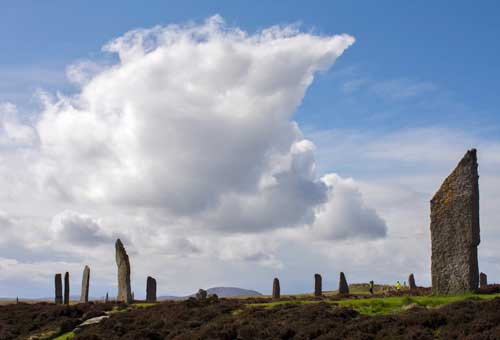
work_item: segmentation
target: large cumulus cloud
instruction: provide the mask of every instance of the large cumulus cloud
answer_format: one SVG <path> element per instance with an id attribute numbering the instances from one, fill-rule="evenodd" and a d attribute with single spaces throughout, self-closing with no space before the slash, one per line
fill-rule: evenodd
<path id="1" fill-rule="evenodd" d="M 151 207 L 175 216 L 192 218 L 193 223 L 226 230 L 251 231 L 306 224 L 314 221 L 314 207 L 327 201 L 327 187 L 315 177 L 312 150 L 291 117 L 302 99 L 316 72 L 329 68 L 355 39 L 347 35 L 324 37 L 301 33 L 290 28 L 273 27 L 253 35 L 226 26 L 219 16 L 207 20 L 203 25 L 157 27 L 132 31 L 106 45 L 104 50 L 118 54 L 119 62 L 111 67 L 92 68 L 94 74 L 88 77 L 77 75 L 88 68 L 71 67 L 73 79 L 86 79 L 77 95 L 45 101 L 45 108 L 36 123 L 41 157 L 38 168 L 42 184 L 61 198 L 79 201 L 108 202 L 124 205 Z"/>
<path id="2" fill-rule="evenodd" d="M 279 231 L 293 228 L 310 233 L 304 239 L 338 240 L 383 237 L 387 231 L 384 221 L 365 204 L 355 185 L 346 186 L 342 179 L 333 182 L 316 174 L 313 143 L 307 140 L 292 117 L 317 73 L 328 70 L 355 39 L 348 35 L 322 36 L 301 32 L 291 27 L 272 27 L 252 34 L 227 26 L 218 15 L 201 24 L 160 26 L 134 30 L 109 42 L 103 49 L 115 62 L 101 63 L 97 60 L 81 60 L 67 68 L 68 76 L 78 89 L 72 94 L 41 93 L 42 110 L 33 116 L 20 115 L 12 104 L 0 105 L 0 175 L 0 182 L 5 188 L 0 197 L 7 212 L 18 214 L 30 210 L 30 219 L 23 219 L 23 228 L 39 236 L 25 240 L 25 247 L 71 253 L 98 264 L 106 278 L 113 265 L 108 246 L 117 235 L 126 239 L 129 252 L 138 264 L 140 276 L 149 269 L 173 258 L 187 266 L 196 263 L 202 267 L 213 261 L 256 264 L 263 268 L 279 269 L 288 265 L 280 258 L 281 240 Z M 152 253 L 160 256 L 158 261 L 150 261 Z"/>

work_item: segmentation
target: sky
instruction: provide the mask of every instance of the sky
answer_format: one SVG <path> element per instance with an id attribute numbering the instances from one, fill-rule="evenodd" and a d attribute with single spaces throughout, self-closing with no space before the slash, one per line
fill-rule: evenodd
<path id="1" fill-rule="evenodd" d="M 322 273 L 325 290 L 337 289 L 340 270 L 345 272 L 348 282 L 403 282 L 413 272 L 418 285 L 430 285 L 429 200 L 468 149 L 479 149 L 481 240 L 478 265 L 491 282 L 499 281 L 500 201 L 500 116 L 498 100 L 499 4 L 491 0 L 472 5 L 464 1 L 419 2 L 287 1 L 148 1 L 147 6 L 137 1 L 19 1 L 0 4 L 0 297 L 40 297 L 53 295 L 53 274 L 70 271 L 73 294 L 78 294 L 84 265 L 91 266 L 91 297 L 117 294 L 114 240 L 121 238 L 131 258 L 133 289 L 137 298 L 145 295 L 146 276 L 157 277 L 159 295 L 188 295 L 201 287 L 234 286 L 270 293 L 274 276 L 280 278 L 283 293 L 312 292 L 315 273 Z"/>

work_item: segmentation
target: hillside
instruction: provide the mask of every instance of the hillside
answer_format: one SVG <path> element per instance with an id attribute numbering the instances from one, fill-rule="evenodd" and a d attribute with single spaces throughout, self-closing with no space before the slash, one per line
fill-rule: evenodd
<path id="1" fill-rule="evenodd" d="M 208 294 L 215 294 L 219 297 L 223 298 L 228 297 L 235 297 L 254 296 L 258 296 L 263 295 L 255 290 L 251 290 L 235 287 L 213 287 L 208 289 L 207 290 Z M 186 299 L 189 297 L 197 295 L 195 293 L 187 296 L 159 296 L 157 300 L 179 300 Z"/>

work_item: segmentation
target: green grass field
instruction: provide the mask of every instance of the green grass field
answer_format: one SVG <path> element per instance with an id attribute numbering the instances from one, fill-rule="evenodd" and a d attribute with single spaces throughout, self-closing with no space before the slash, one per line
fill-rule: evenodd
<path id="1" fill-rule="evenodd" d="M 408 306 L 413 304 L 428 308 L 436 308 L 451 303 L 469 299 L 480 300 L 490 300 L 500 296 L 500 294 L 483 295 L 477 294 L 465 294 L 454 296 L 412 296 L 394 297 L 372 298 L 348 299 L 336 301 L 324 300 L 325 302 L 347 307 L 351 307 L 362 314 L 369 315 L 384 315 L 396 313 L 403 311 Z M 247 305 L 250 307 L 271 308 L 285 304 L 306 304 L 319 303 L 321 300 L 291 300 L 289 301 L 278 301 L 267 303 L 256 303 Z"/>

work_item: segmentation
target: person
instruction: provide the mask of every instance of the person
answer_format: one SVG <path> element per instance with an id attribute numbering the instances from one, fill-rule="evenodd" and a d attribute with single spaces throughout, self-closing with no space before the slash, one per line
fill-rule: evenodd
<path id="1" fill-rule="evenodd" d="M 372 279 L 369 283 L 370 285 L 370 289 L 369 287 L 370 294 L 373 294 L 374 286 L 374 282 Z"/>
<path id="2" fill-rule="evenodd" d="M 399 291 L 401 289 L 401 285 L 399 281 L 397 281 L 395 286 L 397 291 Z"/>

